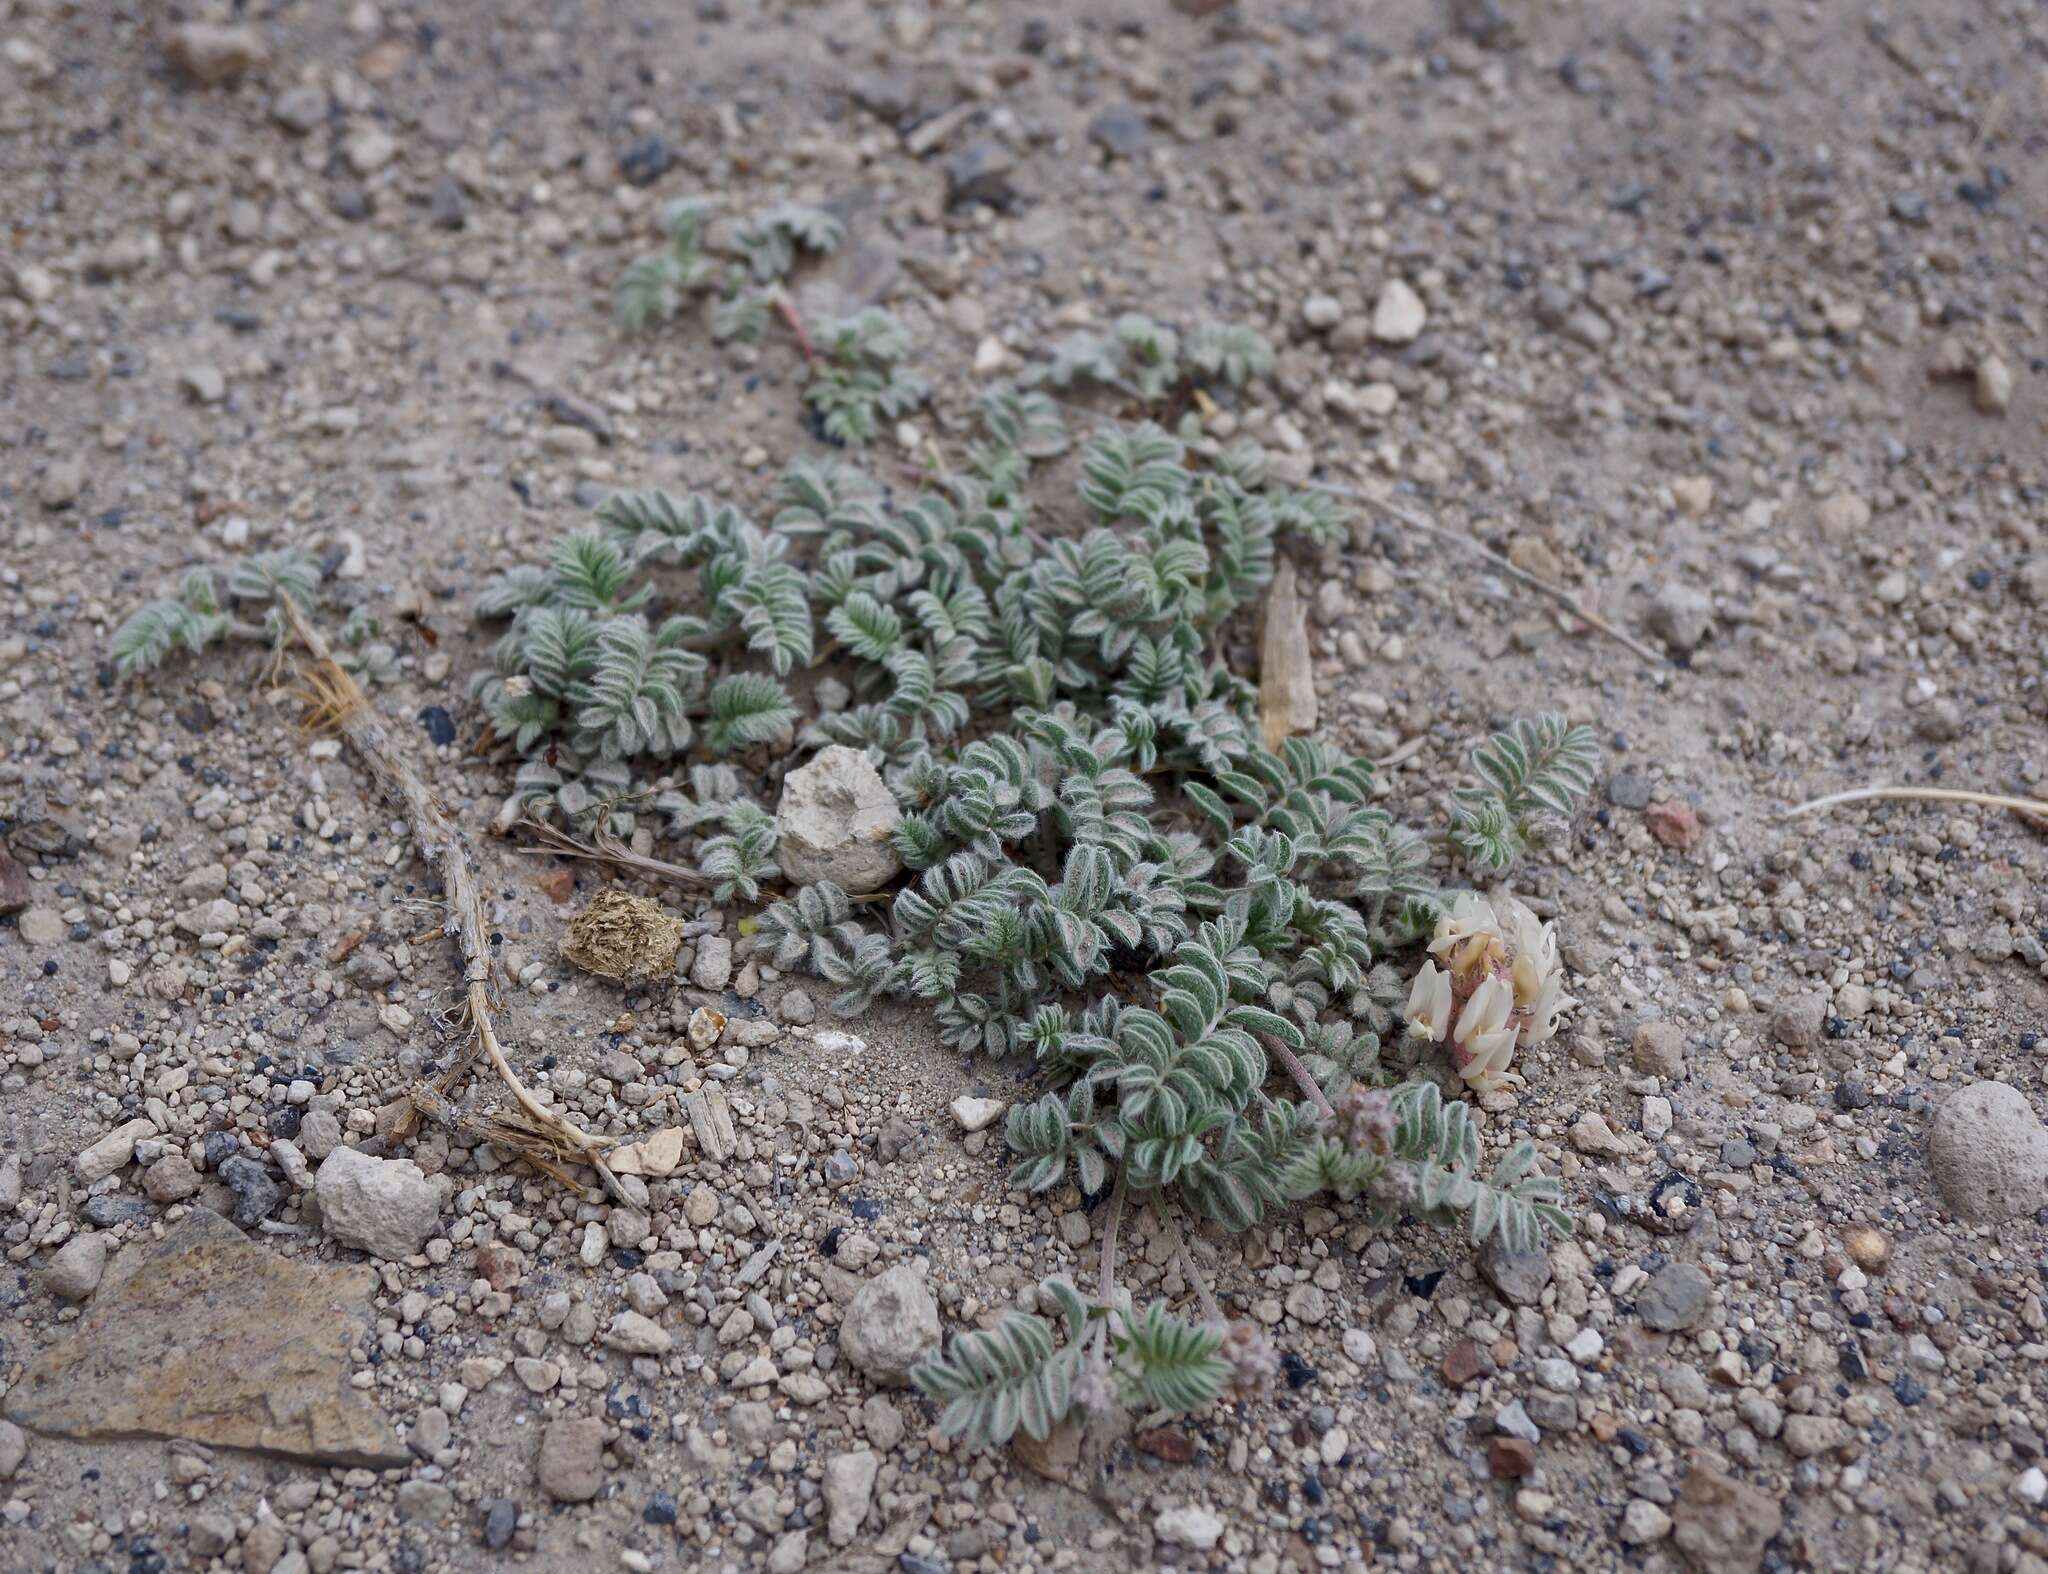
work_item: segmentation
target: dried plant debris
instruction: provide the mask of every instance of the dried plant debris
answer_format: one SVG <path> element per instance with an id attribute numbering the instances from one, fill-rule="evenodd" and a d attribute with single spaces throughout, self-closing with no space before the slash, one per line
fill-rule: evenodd
<path id="1" fill-rule="evenodd" d="M 562 957 L 584 971 L 618 982 L 660 977 L 672 972 L 681 944 L 684 925 L 653 901 L 612 888 L 597 895 L 569 924 L 560 945 Z"/>
<path id="2" fill-rule="evenodd" d="M 1306 628 L 1306 609 L 1299 597 L 1292 560 L 1281 559 L 1266 597 L 1262 635 L 1259 701 L 1262 742 L 1267 751 L 1276 750 L 1287 737 L 1311 733 L 1317 724 L 1318 710 L 1313 669 Z"/>

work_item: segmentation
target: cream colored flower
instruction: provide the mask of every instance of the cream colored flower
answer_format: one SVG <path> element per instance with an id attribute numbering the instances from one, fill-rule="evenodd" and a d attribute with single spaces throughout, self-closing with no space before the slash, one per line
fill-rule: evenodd
<path id="1" fill-rule="evenodd" d="M 1447 1043 L 1461 1078 L 1478 1092 L 1503 1087 L 1516 1048 L 1542 1044 L 1554 1036 L 1562 1011 L 1574 1002 L 1564 991 L 1554 926 L 1540 922 L 1527 906 L 1503 892 L 1488 898 L 1464 892 L 1440 921 L 1430 944 L 1431 959 L 1424 962 L 1413 983 L 1407 1013 L 1411 1032 L 1432 1042 Z"/>

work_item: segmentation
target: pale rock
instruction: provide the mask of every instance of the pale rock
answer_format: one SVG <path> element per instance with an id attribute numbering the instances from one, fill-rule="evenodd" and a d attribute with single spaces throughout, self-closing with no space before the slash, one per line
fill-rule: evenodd
<path id="1" fill-rule="evenodd" d="M 1991 353 L 1978 362 L 1974 372 L 1973 395 L 1975 406 L 1982 414 L 2003 415 L 2009 407 L 2014 389 L 2014 375 L 2008 363 L 1999 355 Z"/>
<path id="2" fill-rule="evenodd" d="M 1613 1132 L 1601 1115 L 1589 1111 L 1582 1115 L 1571 1129 L 1570 1136 L 1574 1148 L 1581 1153 L 1593 1156 L 1625 1156 L 1629 1150 L 1627 1143 Z"/>
<path id="3" fill-rule="evenodd" d="M 826 1464 L 823 1485 L 823 1493 L 828 1513 L 828 1536 L 834 1546 L 844 1547 L 854 1540 L 869 1512 L 880 1461 L 880 1456 L 868 1449 L 835 1455 Z"/>
<path id="4" fill-rule="evenodd" d="M 195 938 L 207 935 L 232 932 L 239 926 L 239 914 L 235 903 L 223 896 L 200 903 L 180 914 L 175 920 L 176 926 L 180 931 Z"/>
<path id="5" fill-rule="evenodd" d="M 281 92 L 271 104 L 272 118 L 292 134 L 304 136 L 314 130 L 328 118 L 329 100 L 326 89 L 314 84 L 303 84 Z"/>
<path id="6" fill-rule="evenodd" d="M 1403 280 L 1395 278 L 1384 284 L 1376 303 L 1372 320 L 1373 337 L 1383 343 L 1400 345 L 1411 343 L 1420 336 L 1428 320 L 1427 307 L 1413 289 Z"/>
<path id="7" fill-rule="evenodd" d="M 23 944 L 37 948 L 46 948 L 62 943 L 66 932 L 66 926 L 60 913 L 50 908 L 31 908 L 20 914 L 16 922 L 17 933 Z"/>
<path id="8" fill-rule="evenodd" d="M 1637 1071 L 1668 1081 L 1683 1077 L 1685 1068 L 1683 1031 L 1675 1024 L 1667 1022 L 1644 1022 L 1636 1027 L 1632 1040 L 1632 1060 Z"/>
<path id="9" fill-rule="evenodd" d="M 1649 628 L 1675 656 L 1689 655 L 1702 644 L 1713 626 L 1713 602 L 1705 592 L 1681 583 L 1669 582 L 1659 588 L 1654 597 L 1646 620 Z"/>
<path id="10" fill-rule="evenodd" d="M 1862 497 L 1847 491 L 1836 491 L 1820 502 L 1815 511 L 1816 522 L 1823 535 L 1836 540 L 1851 541 L 1870 524 L 1872 513 L 1870 506 Z"/>
<path id="11" fill-rule="evenodd" d="M 1689 518 L 1701 518 L 1711 511 L 1714 494 L 1712 479 L 1701 475 L 1677 478 L 1670 484 L 1674 500 L 1680 513 Z"/>
<path id="12" fill-rule="evenodd" d="M 398 155 L 398 146 L 392 137 L 377 127 L 366 127 L 350 135 L 343 145 L 343 155 L 351 169 L 358 177 L 367 177 L 381 170 Z"/>
<path id="13" fill-rule="evenodd" d="M 597 1496 L 603 1485 L 604 1422 L 592 1417 L 569 1417 L 550 1422 L 543 1433 L 536 1461 L 536 1482 L 549 1497 L 561 1503 L 586 1502 Z"/>
<path id="14" fill-rule="evenodd" d="M 202 86 L 220 86 L 230 84 L 268 59 L 268 52 L 259 34 L 251 26 L 232 26 L 193 21 L 172 28 L 164 39 L 165 56 L 188 77 Z"/>
<path id="15" fill-rule="evenodd" d="M 633 1310 L 623 1310 L 616 1315 L 604 1336 L 605 1346 L 631 1356 L 666 1354 L 672 1347 L 673 1337 L 649 1317 Z"/>
<path id="16" fill-rule="evenodd" d="M 38 491 L 39 500 L 45 508 L 54 511 L 70 507 L 78 498 L 86 485 L 86 473 L 83 461 L 75 456 L 53 460 L 44 471 Z"/>
<path id="17" fill-rule="evenodd" d="M 1672 1532 L 1672 1520 L 1668 1513 L 1656 1504 L 1646 1499 L 1638 1498 L 1631 1500 L 1624 1512 L 1619 1531 L 1619 1539 L 1626 1545 L 1647 1545 L 1663 1540 Z"/>
<path id="18" fill-rule="evenodd" d="M 706 935 L 698 941 L 696 958 L 692 974 L 692 981 L 698 988 L 721 992 L 731 980 L 733 973 L 733 948 L 730 940 L 720 935 Z"/>
<path id="19" fill-rule="evenodd" d="M 1950 1095 L 1935 1113 L 1928 1145 L 1929 1169 L 1944 1202 L 1959 1217 L 1974 1223 L 1997 1223 L 2035 1211 L 2048 1202 L 2048 1134 L 2023 1093 L 2006 1083 L 1984 1080 Z"/>
<path id="20" fill-rule="evenodd" d="M 1828 1013 L 1827 998 L 1817 993 L 1803 993 L 1781 1003 L 1774 1012 L 1771 1023 L 1772 1033 L 1779 1043 L 1794 1049 L 1812 1048 L 1820 1042 Z"/>
<path id="21" fill-rule="evenodd" d="M 443 1192 L 410 1160 L 379 1159 L 345 1146 L 330 1152 L 316 1174 L 314 1190 L 324 1230 L 330 1237 L 388 1260 L 398 1261 L 417 1253 L 438 1224 Z"/>
<path id="22" fill-rule="evenodd" d="M 187 367 L 180 373 L 180 383 L 186 394 L 198 403 L 211 405 L 222 402 L 226 394 L 226 379 L 218 368 L 208 363 L 199 363 Z"/>
<path id="23" fill-rule="evenodd" d="M 88 1187 L 123 1168 L 132 1160 L 138 1141 L 157 1136 L 157 1127 L 147 1118 L 138 1118 L 123 1124 L 82 1151 L 74 1160 L 74 1171 L 81 1184 Z"/>
<path id="24" fill-rule="evenodd" d="M 961 1130 L 966 1133 L 979 1132 L 992 1125 L 1007 1107 L 1004 1100 L 983 1097 L 963 1096 L 949 1104 L 949 1110 Z"/>
<path id="25" fill-rule="evenodd" d="M 55 1296 L 68 1301 L 81 1301 L 90 1297 L 99 1285 L 107 1263 L 107 1237 L 102 1232 L 74 1236 L 55 1252 L 43 1271 L 43 1285 Z"/>
<path id="26" fill-rule="evenodd" d="M 142 1184 L 145 1195 L 159 1204 L 169 1204 L 185 1200 L 198 1192 L 202 1184 L 201 1176 L 183 1152 L 172 1152 L 156 1161 L 143 1173 Z"/>
<path id="27" fill-rule="evenodd" d="M 881 1386 L 908 1386 L 910 1369 L 938 1348 L 941 1332 L 937 1304 L 918 1269 L 906 1262 L 864 1283 L 849 1305 L 840 1330 L 840 1349 L 853 1366 Z"/>
<path id="28" fill-rule="evenodd" d="M 885 1395 L 877 1393 L 870 1395 L 860 1409 L 859 1416 L 862 1429 L 875 1450 L 886 1453 L 896 1447 L 905 1434 L 905 1425 L 901 1414 Z"/>
<path id="29" fill-rule="evenodd" d="M 899 805 L 863 752 L 834 744 L 785 779 L 778 815 L 778 860 L 786 878 L 797 885 L 829 880 L 851 895 L 878 890 L 901 869 L 902 860 L 890 837 L 900 820 Z"/>
<path id="30" fill-rule="evenodd" d="M 1807 1458 L 1831 1451 L 1846 1441 L 1851 1433 L 1848 1424 L 1839 1417 L 1807 1414 L 1787 1417 L 1783 1427 L 1783 1440 L 1788 1451 L 1798 1458 Z"/>
<path id="31" fill-rule="evenodd" d="M 1204 1505 L 1188 1504 L 1161 1509 L 1153 1521 L 1154 1534 L 1162 1541 L 1200 1551 L 1212 1550 L 1221 1539 L 1225 1526 L 1223 1519 Z"/>
<path id="32" fill-rule="evenodd" d="M 15 1475 L 27 1457 L 27 1437 L 21 1428 L 8 1421 L 0 1420 L 0 1481 L 11 1479 Z"/>
<path id="33" fill-rule="evenodd" d="M 31 264 L 23 263 L 15 266 L 12 272 L 12 286 L 19 298 L 31 306 L 44 304 L 55 296 L 58 286 L 55 278 L 47 269 Z"/>

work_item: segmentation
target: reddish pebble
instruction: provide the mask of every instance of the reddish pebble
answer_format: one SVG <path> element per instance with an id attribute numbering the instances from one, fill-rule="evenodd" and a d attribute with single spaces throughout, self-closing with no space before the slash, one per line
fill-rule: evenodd
<path id="1" fill-rule="evenodd" d="M 496 1290 L 507 1290 L 518 1283 L 523 1273 L 523 1261 L 517 1249 L 500 1243 L 493 1243 L 478 1249 L 475 1272 Z"/>
<path id="2" fill-rule="evenodd" d="M 1190 1439 L 1184 1434 L 1169 1428 L 1158 1428 L 1137 1434 L 1135 1445 L 1139 1451 L 1168 1462 L 1178 1464 L 1190 1462 L 1194 1456 L 1194 1447 Z"/>
<path id="3" fill-rule="evenodd" d="M 544 895 L 557 904 L 568 901 L 575 889 L 575 873 L 568 869 L 560 869 L 541 876 L 536 882 Z"/>
<path id="4" fill-rule="evenodd" d="M 1493 1374 L 1498 1369 L 1490 1351 L 1469 1340 L 1460 1340 L 1450 1348 L 1443 1359 L 1441 1370 L 1444 1380 L 1453 1387 L 1461 1388 L 1476 1380 Z"/>
<path id="5" fill-rule="evenodd" d="M 1498 1436 L 1489 1441 L 1487 1453 L 1489 1468 L 1495 1478 L 1522 1478 L 1534 1470 L 1534 1446 L 1523 1438 Z"/>
<path id="6" fill-rule="evenodd" d="M 1690 804 L 1680 800 L 1663 800 L 1649 804 L 1644 813 L 1645 823 L 1652 836 L 1664 847 L 1680 851 L 1689 850 L 1698 840 L 1700 829 L 1696 813 Z"/>

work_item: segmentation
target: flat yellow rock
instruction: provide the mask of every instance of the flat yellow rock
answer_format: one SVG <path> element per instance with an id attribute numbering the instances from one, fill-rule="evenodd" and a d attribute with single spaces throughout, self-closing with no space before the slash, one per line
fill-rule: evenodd
<path id="1" fill-rule="evenodd" d="M 148 1437 L 179 1438 L 342 1466 L 383 1469 L 408 1464 L 409 1452 L 377 1405 L 351 1386 L 350 1346 L 374 1338 L 368 1297 L 378 1278 L 368 1266 L 322 1267 L 291 1260 L 251 1241 L 219 1215 L 197 1208 L 158 1242 L 128 1246 L 115 1257 L 89 1309 L 69 1335 L 39 1355 L 5 1397 L 7 1417 L 38 1432 L 85 1440 Z"/>

